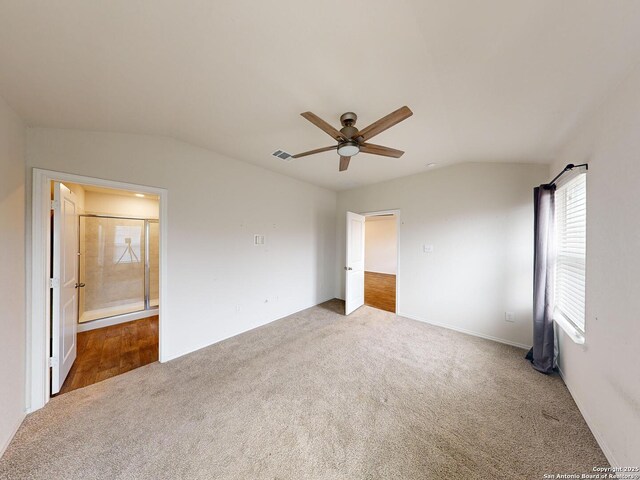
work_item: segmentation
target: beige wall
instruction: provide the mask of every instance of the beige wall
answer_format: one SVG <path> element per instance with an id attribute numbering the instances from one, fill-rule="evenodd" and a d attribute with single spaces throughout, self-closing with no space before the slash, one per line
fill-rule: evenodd
<path id="1" fill-rule="evenodd" d="M 574 134 L 553 167 L 553 172 L 559 171 L 568 163 L 590 163 L 587 178 L 587 264 L 585 345 L 576 345 L 561 330 L 559 364 L 565 380 L 584 416 L 613 466 L 640 466 L 640 202 L 640 68 L 636 68 Z"/>
<path id="2" fill-rule="evenodd" d="M 24 152 L 25 132 L 22 122 L 0 97 L 0 303 L 0 456 L 24 417 L 25 407 L 25 286 L 25 165 Z"/>
<path id="3" fill-rule="evenodd" d="M 85 188 L 81 185 L 69 182 L 64 182 L 64 185 L 72 192 L 76 195 L 76 200 L 77 204 L 76 205 L 78 213 L 81 214 L 85 213 Z M 52 183 L 52 200 L 53 198 L 53 181 Z"/>
<path id="4" fill-rule="evenodd" d="M 162 329 L 165 358 L 173 358 L 332 298 L 335 291 L 335 221 L 336 193 L 166 137 L 33 128 L 28 130 L 27 151 L 28 166 L 144 185 L 166 188 L 168 192 L 167 288 L 169 297 L 163 307 L 166 315 Z M 266 235 L 266 245 L 253 246 L 253 234 Z"/>
<path id="5" fill-rule="evenodd" d="M 366 218 L 365 232 L 365 271 L 391 274 L 395 274 L 397 270 L 397 219 L 393 216 L 375 216 Z"/>
<path id="6" fill-rule="evenodd" d="M 398 271 L 398 314 L 468 332 L 525 346 L 531 344 L 532 301 L 533 225 L 532 187 L 548 179 L 549 169 L 546 165 L 470 163 L 456 165 L 357 189 L 339 193 L 337 210 L 339 293 L 344 294 L 345 211 L 367 212 L 401 209 L 400 248 Z M 515 312 L 515 323 L 505 322 L 505 311 Z M 434 245 L 433 253 L 423 253 L 423 244 Z"/>
<path id="7" fill-rule="evenodd" d="M 89 191 L 85 193 L 85 205 L 86 213 L 128 216 L 139 217 L 151 219 L 157 219 L 159 215 L 159 201 L 155 199 L 144 198 L 140 198 L 129 195 L 119 195 L 100 192 Z"/>

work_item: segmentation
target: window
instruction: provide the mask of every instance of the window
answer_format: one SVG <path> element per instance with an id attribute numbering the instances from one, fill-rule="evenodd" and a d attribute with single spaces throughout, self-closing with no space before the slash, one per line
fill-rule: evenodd
<path id="1" fill-rule="evenodd" d="M 113 261 L 115 264 L 136 263 L 141 263 L 141 248 L 142 226 L 122 225 L 115 225 L 115 232 Z"/>
<path id="2" fill-rule="evenodd" d="M 554 319 L 562 326 L 567 328 L 567 322 L 575 329 L 578 336 L 584 333 L 585 327 L 586 219 L 586 174 L 582 173 L 573 178 L 566 183 L 558 187 L 555 196 L 555 217 L 557 258 L 556 264 L 555 301 Z"/>

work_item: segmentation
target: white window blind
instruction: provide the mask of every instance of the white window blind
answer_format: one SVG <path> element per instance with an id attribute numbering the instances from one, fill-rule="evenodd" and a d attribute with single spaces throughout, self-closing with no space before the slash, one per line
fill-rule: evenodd
<path id="1" fill-rule="evenodd" d="M 555 315 L 560 314 L 580 331 L 584 333 L 585 319 L 586 219 L 586 174 L 579 174 L 557 189 L 555 196 L 556 245 L 557 249 L 555 295 Z"/>

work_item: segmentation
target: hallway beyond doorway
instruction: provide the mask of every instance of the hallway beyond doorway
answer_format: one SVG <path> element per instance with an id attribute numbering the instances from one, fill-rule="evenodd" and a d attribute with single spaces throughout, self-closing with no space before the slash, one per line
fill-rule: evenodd
<path id="1" fill-rule="evenodd" d="M 393 313 L 397 311 L 397 284 L 399 240 L 399 210 L 375 212 L 365 214 L 366 219 L 365 240 L 364 297 L 364 303 L 369 306 Z"/>
<path id="2" fill-rule="evenodd" d="M 396 312 L 396 275 L 365 271 L 365 304 L 369 306 L 373 307 L 394 313 Z"/>

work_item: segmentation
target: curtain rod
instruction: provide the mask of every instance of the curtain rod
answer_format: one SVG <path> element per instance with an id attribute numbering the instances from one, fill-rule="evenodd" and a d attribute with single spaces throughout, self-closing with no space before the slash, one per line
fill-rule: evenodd
<path id="1" fill-rule="evenodd" d="M 555 185 L 555 182 L 565 173 L 575 168 L 584 167 L 588 170 L 588 165 L 589 164 L 586 163 L 577 165 L 571 164 L 567 164 L 563 170 L 555 177 L 554 177 L 552 181 L 547 184 L 544 185 L 548 187 Z"/>

